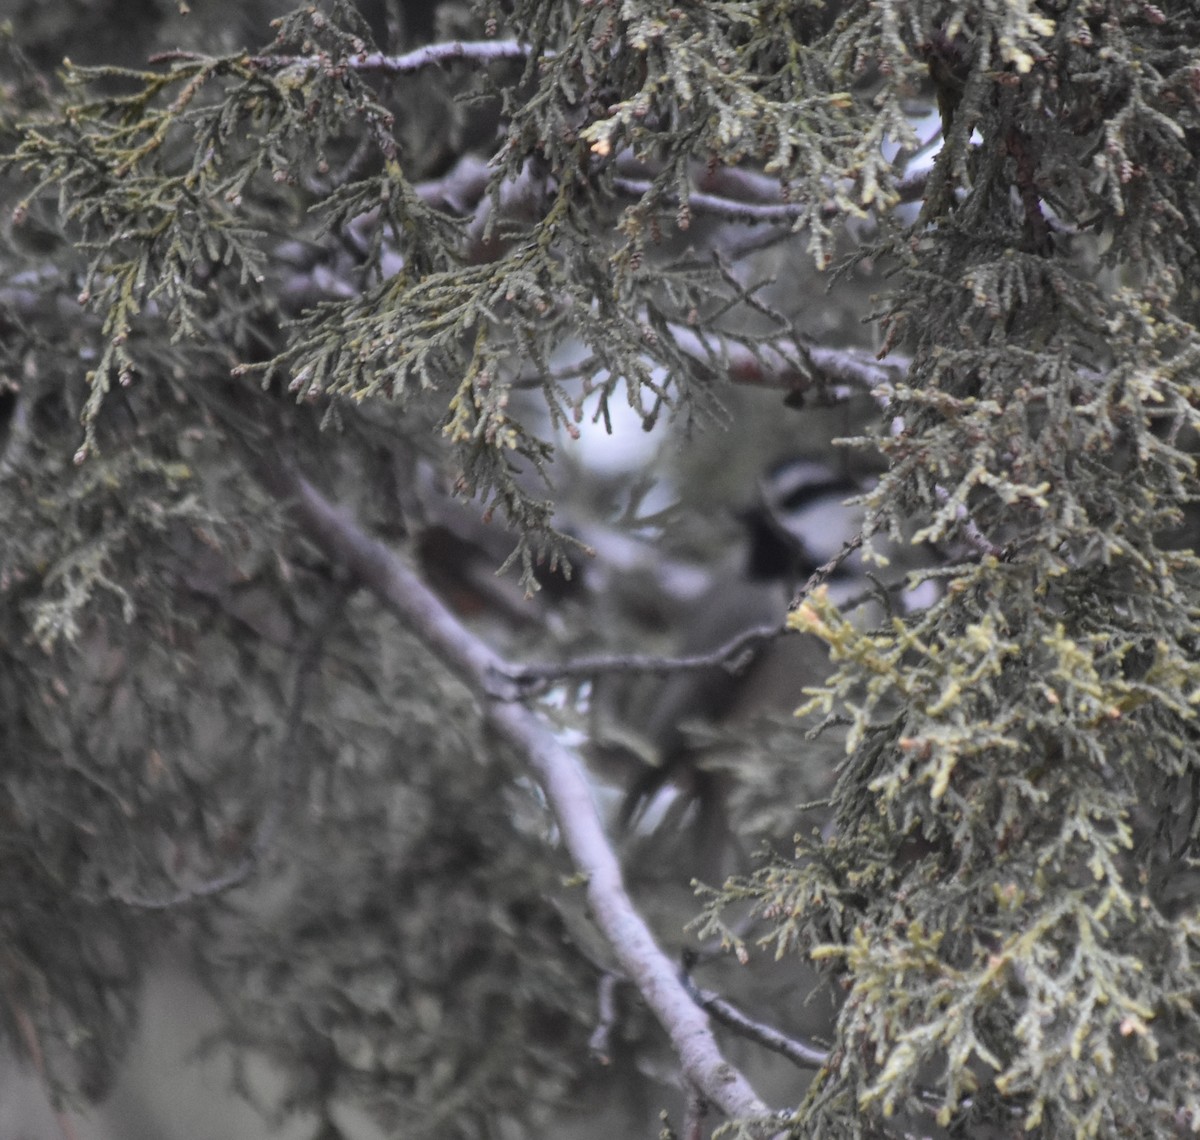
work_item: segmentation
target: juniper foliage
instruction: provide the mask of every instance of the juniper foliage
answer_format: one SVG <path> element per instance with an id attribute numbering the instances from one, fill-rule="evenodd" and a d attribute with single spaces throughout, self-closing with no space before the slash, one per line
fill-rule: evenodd
<path id="1" fill-rule="evenodd" d="M 575 1079 L 589 1011 L 548 896 L 557 862 L 514 757 L 492 755 L 468 697 L 397 630 L 387 635 L 289 530 L 283 507 L 255 479 L 257 456 L 277 447 L 307 457 L 363 516 L 384 526 L 388 480 L 449 446 L 458 490 L 512 526 L 521 580 L 531 587 L 538 558 L 577 559 L 544 488 L 552 438 L 627 401 L 646 424 L 712 413 L 723 375 L 785 373 L 798 402 L 838 399 L 834 376 L 802 333 L 805 299 L 761 290 L 744 223 L 771 219 L 767 240 L 825 270 L 857 242 L 841 266 L 882 265 L 881 350 L 912 359 L 903 381 L 878 391 L 884 420 L 856 444 L 879 449 L 887 468 L 865 500 L 878 561 L 914 543 L 934 552 L 932 604 L 875 625 L 815 592 L 793 613 L 792 627 L 827 642 L 837 670 L 806 697 L 818 732 L 845 737 L 829 828 L 707 897 L 701 926 L 749 952 L 724 916 L 750 900 L 765 948 L 818 961 L 842 1000 L 829 1059 L 787 1115 L 797 1138 L 885 1137 L 913 1128 L 1057 1137 L 1175 1136 L 1200 1128 L 1195 1001 L 1197 785 L 1196 407 L 1200 19 L 1192 5 L 1109 0 L 873 0 L 691 4 L 520 1 L 443 11 L 446 27 L 484 45 L 391 63 L 349 5 L 308 6 L 281 16 L 260 51 L 170 50 L 144 66 L 65 67 L 62 90 L 41 80 L 10 38 L 2 114 L 11 227 L 0 350 L 9 426 L 0 463 L 5 713 L 6 992 L 23 994 L 57 1088 L 101 1096 L 133 1016 L 140 945 L 172 925 L 214 922 L 205 906 L 146 907 L 272 851 L 295 883 L 211 951 L 209 969 L 254 983 L 237 1031 L 289 1058 L 297 1105 L 357 1094 L 406 1135 L 484 1135 L 539 1124 Z M 944 135 L 914 217 L 896 208 L 906 192 L 892 146 L 916 149 L 912 114 L 936 104 Z M 734 177 L 773 200 L 711 207 L 698 189 Z M 487 165 L 446 162 L 469 151 L 475 124 L 487 124 Z M 300 801 L 316 824 L 290 837 L 278 814 Z M 380 840 L 321 860 L 348 828 Z M 336 899 L 313 929 L 301 902 Z M 527 390 L 540 394 L 545 420 L 521 413 Z"/>

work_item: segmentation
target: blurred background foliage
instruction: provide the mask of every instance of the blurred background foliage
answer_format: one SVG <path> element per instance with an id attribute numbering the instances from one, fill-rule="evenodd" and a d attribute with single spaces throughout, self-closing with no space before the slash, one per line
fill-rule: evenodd
<path id="1" fill-rule="evenodd" d="M 356 5 L 5 0 L 0 102 L 5 210 L 0 266 L 0 629 L 3 1019 L 11 1045 L 63 1109 L 94 1106 L 79 1135 L 200 1138 L 280 1125 L 305 1138 L 652 1135 L 663 1106 L 678 1127 L 685 1095 L 664 1039 L 627 985 L 604 1010 L 609 954 L 585 912 L 538 788 L 487 729 L 471 692 L 297 532 L 263 472 L 290 463 L 407 557 L 464 621 L 509 657 L 539 661 L 589 653 L 700 651 L 702 621 L 747 596 L 763 531 L 790 550 L 776 586 L 794 588 L 859 527 L 865 504 L 881 565 L 848 559 L 784 638 L 740 677 L 718 667 L 669 755 L 647 724 L 672 684 L 647 674 L 554 686 L 542 710 L 586 755 L 639 904 L 669 949 L 698 954 L 697 977 L 788 1032 L 839 1044 L 818 1080 L 733 1037 L 729 1051 L 771 1103 L 806 1106 L 811 1136 L 1127 1136 L 1141 1104 L 1154 1135 L 1181 1135 L 1196 1119 L 1183 1060 L 1196 1039 L 1186 965 L 1194 951 L 1193 534 L 1194 209 L 1195 14 L 1125 3 L 655 5 L 363 1 Z M 516 34 L 547 54 L 382 76 L 323 67 L 288 73 L 240 53 L 345 55 Z M 204 1028 L 210 1091 L 190 1119 L 182 1079 L 196 1027 L 138 1026 L 143 999 L 168 1022 L 173 995 Z M 916 360 L 854 383 L 815 353 L 846 350 L 865 368 L 883 346 Z M 769 222 L 681 205 L 697 192 L 782 212 Z M 828 731 L 814 738 L 791 712 L 822 683 Z M 730 873 L 697 936 L 693 876 L 717 885 Z M 983 1080 L 998 1052 L 1016 1108 Z M 11 1134 L 66 1127 L 12 1110 Z M 251 1125 L 222 1100 L 237 1090 L 263 1110 Z M 1151 74 L 1165 115 L 1128 76 Z M 940 126 L 946 147 L 909 166 Z M 1134 1074 L 1114 1093 L 1104 1066 Z"/>
<path id="2" fill-rule="evenodd" d="M 403 410 L 377 402 L 315 406 L 205 393 L 233 364 L 278 352 L 284 321 L 343 286 L 361 247 L 300 236 L 318 189 L 275 183 L 247 202 L 271 249 L 259 288 L 238 288 L 215 266 L 198 312 L 204 335 L 176 341 L 170 312 L 143 311 L 130 344 L 137 379 L 100 408 L 88 462 L 75 466 L 86 393 L 81 381 L 104 337 L 100 318 L 63 293 L 60 274 L 79 282 L 89 258 L 68 246 L 48 202 L 34 200 L 20 222 L 5 218 L 4 369 L 4 709 L 7 967 L 10 1041 L 87 1136 L 206 1138 L 282 1126 L 288 1136 L 522 1136 L 644 1132 L 681 1097 L 665 1041 L 622 986 L 602 1066 L 588 1050 L 605 952 L 570 885 L 536 789 L 484 735 L 472 701 L 419 644 L 344 584 L 289 527 L 283 511 L 245 472 L 246 447 L 284 437 L 310 473 L 378 533 L 407 542 L 431 583 L 489 638 L 519 656 L 676 647 L 687 611 L 717 572 L 743 559 L 740 513 L 758 502 L 757 481 L 778 461 L 810 454 L 836 463 L 829 443 L 876 414 L 870 397 L 809 412 L 782 407 L 780 394 L 732 387 L 713 374 L 691 413 L 645 426 L 613 400 L 614 434 L 586 421 L 579 439 L 551 423 L 536 392 L 512 392 L 520 416 L 554 440 L 555 521 L 597 550 L 532 599 L 498 568 L 514 540 L 453 498 L 450 459 L 436 432 L 443 401 L 418 393 Z M 63 64 L 141 69 L 156 51 L 232 52 L 264 42 L 289 4 L 80 3 L 11 4 L 1 123 L 55 112 Z M 500 111 L 473 69 L 448 67 L 383 84 L 410 181 L 446 176 L 464 156 L 491 154 Z M 796 747 L 789 695 L 769 708 L 749 749 L 744 726 L 710 756 L 744 776 L 728 793 L 748 851 L 764 837 L 788 840 L 795 802 L 812 798 L 833 745 L 801 770 L 783 759 Z M 806 257 L 775 236 L 756 258 L 775 305 L 796 310 L 803 331 L 863 343 L 864 272 L 827 295 Z M 628 837 L 630 873 L 668 943 L 686 942 L 694 853 L 675 816 Z M 367 30 L 393 52 L 452 37 L 483 38 L 486 18 L 454 4 L 361 4 Z M 801 1023 L 825 1021 L 827 1005 L 808 1011 L 790 973 L 759 993 L 760 1005 L 786 1003 Z M 9 1101 L 11 1130 L 57 1130 L 27 1096 Z M 606 769 L 597 788 L 615 816 L 627 771 Z M 564 732 L 587 728 L 574 693 L 562 693 Z M 665 266 L 690 248 L 681 236 L 647 255 Z M 792 1074 L 745 1049 L 743 1058 L 790 1085 Z M 330 143 L 331 162 L 355 160 L 351 136 Z M 240 1092 L 263 1113 L 260 1126 L 230 1103 Z M 719 235 L 720 223 L 696 219 L 697 247 Z M 95 79 L 97 94 L 128 86 L 112 71 Z M 564 330 L 564 361 L 582 356 Z M 758 227 L 738 227 L 740 241 L 757 242 Z M 190 1055 L 203 1031 L 205 1064 Z"/>

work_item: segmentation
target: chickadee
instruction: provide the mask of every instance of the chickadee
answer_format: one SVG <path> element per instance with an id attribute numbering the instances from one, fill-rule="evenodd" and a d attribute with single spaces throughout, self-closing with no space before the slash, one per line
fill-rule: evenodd
<path id="1" fill-rule="evenodd" d="M 857 489 L 825 464 L 805 461 L 779 465 L 761 483 L 760 503 L 740 516 L 747 536 L 741 564 L 716 577 L 691 608 L 677 652 L 682 656 L 709 654 L 755 628 L 782 628 L 793 590 L 814 569 L 835 555 L 852 535 L 858 519 L 843 503 Z M 705 768 L 688 727 L 718 723 L 769 708 L 787 708 L 799 702 L 802 673 L 794 652 L 800 639 L 773 639 L 759 644 L 736 671 L 724 664 L 672 674 L 658 686 L 643 684 L 628 711 L 628 736 L 623 746 L 636 753 L 643 765 L 626 792 L 617 820 L 624 829 L 632 827 L 662 790 L 673 782 L 694 798 L 698 806 L 697 837 L 710 855 L 722 844 L 726 827 L 720 775 Z M 801 644 L 802 653 L 811 655 L 813 647 Z"/>

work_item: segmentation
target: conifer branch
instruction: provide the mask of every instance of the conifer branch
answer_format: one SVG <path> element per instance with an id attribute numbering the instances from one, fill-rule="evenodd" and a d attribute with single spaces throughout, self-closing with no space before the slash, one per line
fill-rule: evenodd
<path id="1" fill-rule="evenodd" d="M 258 467 L 272 492 L 292 502 L 296 517 L 312 542 L 368 589 L 463 680 L 482 699 L 491 727 L 527 758 L 545 792 L 575 866 L 586 879 L 591 912 L 619 961 L 670 1037 L 687 1079 L 731 1118 L 761 1118 L 770 1112 L 745 1079 L 722 1055 L 705 1016 L 695 1003 L 625 890 L 621 868 L 596 811 L 589 785 L 576 754 L 553 734 L 535 712 L 520 702 L 520 688 L 498 693 L 497 680 L 513 672 L 498 654 L 471 633 L 396 554 L 362 530 L 349 513 L 333 504 L 301 476 L 265 462 Z"/>

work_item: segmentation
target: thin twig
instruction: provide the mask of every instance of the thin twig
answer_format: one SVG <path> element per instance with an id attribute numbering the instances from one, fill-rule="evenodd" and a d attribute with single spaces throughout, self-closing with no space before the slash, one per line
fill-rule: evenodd
<path id="1" fill-rule="evenodd" d="M 426 46 L 399 56 L 390 56 L 380 52 L 359 53 L 337 60 L 321 55 L 263 55 L 246 57 L 245 63 L 257 69 L 274 71 L 290 68 L 346 68 L 353 71 L 392 74 L 412 73 L 428 67 L 459 60 L 486 62 L 527 58 L 532 50 L 529 45 L 516 41 L 450 41 Z M 155 58 L 152 62 L 166 59 L 166 55 Z M 550 58 L 552 53 L 546 52 L 543 58 Z"/>
<path id="2" fill-rule="evenodd" d="M 982 555 L 1000 558 L 1004 557 L 1004 549 L 989 540 L 971 516 L 965 504 L 959 503 L 955 509 L 955 515 L 969 544 Z M 938 501 L 946 505 L 950 500 L 950 493 L 938 483 L 934 489 Z"/>
<path id="3" fill-rule="evenodd" d="M 51 1090 L 48 1072 L 36 1027 L 26 1008 L 14 1000 L 11 995 L 7 995 L 8 1004 L 23 1044 L 49 1101 L 51 1100 Z M 51 1101 L 51 1109 L 63 1140 L 79 1140 L 78 1133 L 70 1115 L 57 1107 Z"/>
<path id="4" fill-rule="evenodd" d="M 749 650 L 788 632 L 785 624 L 764 624 L 744 631 L 713 650 L 702 654 L 675 656 L 644 654 L 606 654 L 576 658 L 561 663 L 538 663 L 507 666 L 506 678 L 534 692 L 549 681 L 632 673 L 661 674 L 705 670 L 717 665 L 726 665 L 733 674 L 746 665 Z M 864 542 L 864 535 L 860 533 L 845 543 L 837 553 L 813 571 L 792 600 L 792 609 L 831 575 Z"/>
<path id="5" fill-rule="evenodd" d="M 790 608 L 794 609 L 818 586 L 825 582 L 849 556 L 861 547 L 865 539 L 865 534 L 861 531 L 844 543 L 841 549 L 829 559 L 813 571 L 792 600 Z"/>
<path id="6" fill-rule="evenodd" d="M 694 213 L 711 215 L 731 221 L 750 224 L 767 223 L 788 224 L 809 211 L 805 203 L 760 203 L 746 202 L 700 191 L 690 191 L 685 199 L 687 207 Z M 653 184 L 649 180 L 619 177 L 613 179 L 613 187 L 619 192 L 628 196 L 639 197 L 651 191 Z"/>
<path id="7" fill-rule="evenodd" d="M 611 971 L 605 971 L 600 974 L 597 984 L 597 1024 L 589 1039 L 589 1049 L 601 1065 L 607 1065 L 611 1063 L 610 1041 L 616 1018 L 615 996 L 617 984 L 621 979 Z"/>
<path id="8" fill-rule="evenodd" d="M 839 349 L 810 344 L 807 348 L 808 361 L 827 379 L 839 381 L 882 398 L 890 398 L 892 387 L 908 373 L 911 363 L 909 358 L 890 353 L 884 361 L 871 352 L 852 348 Z"/>
<path id="9" fill-rule="evenodd" d="M 668 327 L 679 350 L 713 368 L 723 367 L 732 383 L 802 392 L 818 387 L 818 380 L 834 381 L 847 387 L 827 393 L 837 398 L 846 398 L 858 392 L 886 395 L 907 372 L 910 363 L 907 358 L 892 356 L 883 363 L 868 351 L 850 348 L 838 349 L 799 343 L 787 337 L 750 344 L 708 331 L 703 337 L 695 330 L 681 323 L 671 323 Z"/>
<path id="10" fill-rule="evenodd" d="M 746 224 L 788 224 L 814 212 L 808 203 L 783 201 L 780 196 L 771 201 L 748 201 L 726 195 L 698 190 L 690 190 L 683 202 L 692 213 L 710 215 L 724 220 Z M 649 179 L 619 176 L 613 178 L 613 186 L 619 193 L 632 197 L 640 197 L 652 191 L 654 184 Z M 904 178 L 896 186 L 899 204 L 909 202 L 922 197 L 927 177 L 921 174 Z M 829 200 L 817 212 L 824 218 L 838 217 L 842 207 Z M 668 194 L 668 203 L 679 205 L 679 199 L 676 194 Z"/>
<path id="11" fill-rule="evenodd" d="M 810 1069 L 823 1067 L 829 1061 L 829 1052 L 801 1038 L 793 1038 L 772 1027 L 753 1020 L 715 992 L 699 989 L 690 973 L 691 959 L 686 956 L 680 978 L 694 1001 L 719 1022 L 739 1035 L 783 1056 L 799 1067 Z"/>
<path id="12" fill-rule="evenodd" d="M 736 636 L 711 652 L 677 657 L 647 654 L 605 654 L 583 657 L 560 663 L 541 663 L 510 666 L 511 672 L 507 675 L 519 683 L 532 683 L 574 678 L 589 678 L 608 674 L 633 672 L 654 674 L 696 671 L 727 663 L 734 673 L 746 651 L 785 632 L 783 624 L 769 624 L 755 627 Z"/>

